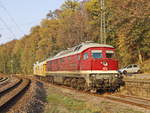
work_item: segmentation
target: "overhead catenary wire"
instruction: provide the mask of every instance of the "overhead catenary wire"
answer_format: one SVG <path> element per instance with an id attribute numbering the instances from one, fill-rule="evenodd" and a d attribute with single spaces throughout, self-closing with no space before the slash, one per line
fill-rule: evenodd
<path id="1" fill-rule="evenodd" d="M 16 35 L 14 33 L 10 27 L 9 29 L 9 27 L 5 21 L 0 17 L 0 20 L 6 28 L 12 35 L 13 37 L 17 39 Z"/>
<path id="2" fill-rule="evenodd" d="M 5 6 L 3 4 L 1 0 L 0 2 L 0 6 L 7 14 L 10 19 L 14 24 L 21 34 L 25 34 L 23 32 L 13 17 L 9 12 Z"/>

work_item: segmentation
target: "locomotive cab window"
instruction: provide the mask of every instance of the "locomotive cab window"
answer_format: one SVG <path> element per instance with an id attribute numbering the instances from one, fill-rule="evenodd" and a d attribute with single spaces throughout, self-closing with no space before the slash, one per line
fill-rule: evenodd
<path id="1" fill-rule="evenodd" d="M 88 59 L 88 53 L 84 53 L 83 57 L 83 61 L 84 60 Z"/>
<path id="2" fill-rule="evenodd" d="M 102 50 L 92 50 L 92 57 L 95 59 L 102 58 Z"/>
<path id="3" fill-rule="evenodd" d="M 114 51 L 106 51 L 106 58 L 113 58 L 114 56 Z"/>

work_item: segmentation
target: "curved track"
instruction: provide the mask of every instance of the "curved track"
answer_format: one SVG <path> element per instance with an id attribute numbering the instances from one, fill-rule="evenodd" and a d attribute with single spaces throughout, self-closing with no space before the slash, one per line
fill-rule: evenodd
<path id="1" fill-rule="evenodd" d="M 21 96 L 23 93 L 21 92 L 23 92 L 30 86 L 30 82 L 32 82 L 28 79 L 21 79 L 19 78 L 16 82 L 12 84 L 8 87 L 1 90 L 0 91 L 0 111 L 2 111 L 9 107 L 13 105 L 13 102 L 17 100 L 17 97 Z"/>
<path id="2" fill-rule="evenodd" d="M 10 78 L 6 77 L 0 77 L 0 85 L 2 85 L 8 82 Z"/>

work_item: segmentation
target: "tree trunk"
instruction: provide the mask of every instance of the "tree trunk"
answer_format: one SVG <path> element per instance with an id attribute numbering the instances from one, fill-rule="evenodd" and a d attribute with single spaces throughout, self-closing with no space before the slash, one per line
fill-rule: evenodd
<path id="1" fill-rule="evenodd" d="M 138 46 L 138 51 L 139 63 L 142 64 L 143 62 L 141 53 L 139 48 Z"/>

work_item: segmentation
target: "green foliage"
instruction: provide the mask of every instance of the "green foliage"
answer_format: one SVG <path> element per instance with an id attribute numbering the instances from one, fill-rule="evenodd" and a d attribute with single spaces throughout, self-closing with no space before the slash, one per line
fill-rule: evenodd
<path id="1" fill-rule="evenodd" d="M 62 10 L 70 10 L 74 11 L 79 9 L 80 2 L 79 4 L 78 0 L 66 0 L 65 2 L 61 7 Z"/>
<path id="2" fill-rule="evenodd" d="M 5 73 L 32 73 L 33 65 L 36 61 L 40 61 L 44 60 L 49 57 L 54 55 L 60 51 L 67 48 L 71 47 L 80 43 L 87 40 L 92 40 L 96 42 L 100 42 L 100 12 L 101 14 L 100 4 L 99 0 L 95 0 L 85 1 L 80 2 L 77 0 L 66 0 L 64 4 L 63 3 L 61 8 L 54 11 L 49 11 L 46 18 L 42 20 L 40 26 L 34 26 L 31 30 L 30 34 L 25 36 L 20 40 L 15 40 L 0 46 L 0 72 Z M 149 16 L 150 4 L 148 6 L 149 0 L 126 0 L 122 1 L 118 0 L 107 0 L 105 4 L 106 4 L 105 10 L 106 14 L 107 44 L 110 44 L 117 48 L 116 53 L 121 65 L 126 65 L 130 63 L 137 63 L 141 64 L 150 58 L 150 20 Z"/>

